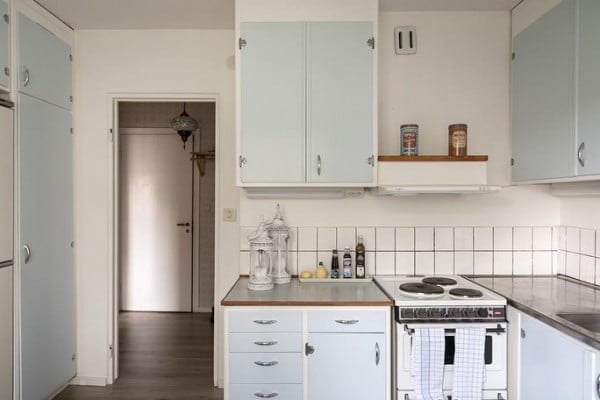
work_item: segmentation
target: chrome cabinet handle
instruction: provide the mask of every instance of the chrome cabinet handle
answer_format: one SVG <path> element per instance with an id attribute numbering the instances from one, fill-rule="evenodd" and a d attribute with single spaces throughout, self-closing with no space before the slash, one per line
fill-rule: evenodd
<path id="1" fill-rule="evenodd" d="M 276 341 L 256 341 L 253 343 L 259 346 L 272 346 L 278 344 L 278 342 Z"/>
<path id="2" fill-rule="evenodd" d="M 380 362 L 380 348 L 378 343 L 376 343 L 375 348 L 375 365 L 378 366 Z"/>
<path id="3" fill-rule="evenodd" d="M 27 264 L 29 263 L 31 256 L 31 250 L 29 245 L 27 244 L 26 244 L 23 246 L 25 254 L 24 263 Z"/>
<path id="4" fill-rule="evenodd" d="M 358 320 L 335 320 L 335 322 L 340 324 L 347 325 L 353 325 L 358 323 L 360 321 Z"/>
<path id="5" fill-rule="evenodd" d="M 585 142 L 582 142 L 579 147 L 578 150 L 577 154 L 579 165 L 580 163 L 581 167 L 585 167 L 585 160 L 583 157 L 583 153 L 585 150 Z"/>
<path id="6" fill-rule="evenodd" d="M 28 86 L 28 85 L 30 81 L 30 73 L 28 68 L 26 67 L 24 67 L 24 80 L 23 85 L 24 87 Z"/>
<path id="7" fill-rule="evenodd" d="M 254 363 L 259 366 L 264 367 L 274 366 L 278 364 L 278 361 L 270 361 L 266 362 L 260 361 L 255 361 Z"/>
<path id="8" fill-rule="evenodd" d="M 321 165 L 322 167 L 321 157 L 319 154 L 317 157 L 317 172 L 320 177 L 321 174 Z"/>
<path id="9" fill-rule="evenodd" d="M 274 320 L 254 320 L 253 322 L 260 325 L 271 325 L 276 323 L 278 321 Z"/>
<path id="10" fill-rule="evenodd" d="M 268 399 L 269 398 L 273 398 L 278 396 L 279 394 L 275 392 L 269 393 L 262 393 L 258 392 L 254 394 L 255 396 L 255 397 Z"/>

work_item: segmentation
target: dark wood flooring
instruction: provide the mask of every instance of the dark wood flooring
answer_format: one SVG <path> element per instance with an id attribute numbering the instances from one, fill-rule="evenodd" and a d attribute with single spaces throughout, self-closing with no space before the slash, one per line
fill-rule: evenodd
<path id="1" fill-rule="evenodd" d="M 213 326 L 210 321 L 210 313 L 141 313 L 127 312 L 120 315 L 120 377 L 114 385 L 103 387 L 69 386 L 54 399 L 63 400 L 97 400 L 101 399 L 138 400 L 204 400 L 223 399 L 223 391 L 213 387 Z"/>

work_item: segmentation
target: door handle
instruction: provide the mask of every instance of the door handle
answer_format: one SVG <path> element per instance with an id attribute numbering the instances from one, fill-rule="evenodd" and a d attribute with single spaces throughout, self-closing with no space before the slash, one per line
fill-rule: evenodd
<path id="1" fill-rule="evenodd" d="M 581 166 L 581 167 L 585 167 L 585 160 L 583 154 L 585 150 L 585 142 L 582 142 L 579 147 L 578 150 L 577 155 L 578 161 Z"/>
<path id="2" fill-rule="evenodd" d="M 24 263 L 27 264 L 29 263 L 31 256 L 31 250 L 29 245 L 27 244 L 26 243 L 23 247 L 25 254 Z"/>
<path id="3" fill-rule="evenodd" d="M 28 86 L 28 85 L 30 81 L 30 72 L 28 68 L 26 67 L 24 67 L 24 80 L 23 85 L 24 87 Z"/>
<path id="4" fill-rule="evenodd" d="M 380 362 L 380 348 L 378 343 L 376 341 L 375 348 L 375 365 L 378 366 Z"/>
<path id="5" fill-rule="evenodd" d="M 190 223 L 188 222 L 184 223 L 178 223 L 175 225 L 182 227 L 189 227 L 190 225 Z"/>
<path id="6" fill-rule="evenodd" d="M 321 168 L 322 166 L 321 157 L 319 154 L 317 157 L 317 173 L 320 177 L 321 173 Z"/>

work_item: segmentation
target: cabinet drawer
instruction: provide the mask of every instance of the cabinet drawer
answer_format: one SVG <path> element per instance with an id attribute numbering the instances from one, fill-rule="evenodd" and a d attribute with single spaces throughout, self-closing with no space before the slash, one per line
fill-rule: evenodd
<path id="1" fill-rule="evenodd" d="M 287 353 L 258 354 L 238 353 L 236 354 L 230 354 L 230 382 L 239 384 L 248 383 L 262 384 L 267 383 L 302 383 L 302 353 L 293 354 Z"/>
<path id="2" fill-rule="evenodd" d="M 289 400 L 302 400 L 302 384 L 232 384 L 230 387 L 230 400 L 258 400 L 262 399 Z"/>
<path id="3" fill-rule="evenodd" d="M 313 311 L 308 314 L 308 326 L 309 332 L 349 332 L 372 333 L 384 333 L 387 324 L 385 311 L 367 311 L 359 310 L 355 311 L 347 310 L 325 310 L 321 311 Z"/>
<path id="4" fill-rule="evenodd" d="M 229 316 L 229 332 L 302 332 L 302 316 L 301 312 L 297 311 L 273 310 L 275 311 L 251 309 L 251 310 L 230 311 Z"/>
<path id="5" fill-rule="evenodd" d="M 229 336 L 229 352 L 234 353 L 301 353 L 302 349 L 302 333 L 286 333 L 276 332 L 274 333 L 231 333 Z"/>

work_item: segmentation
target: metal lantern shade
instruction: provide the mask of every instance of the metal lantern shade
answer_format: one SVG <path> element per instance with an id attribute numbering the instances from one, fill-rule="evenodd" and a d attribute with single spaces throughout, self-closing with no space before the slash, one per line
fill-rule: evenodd
<path id="1" fill-rule="evenodd" d="M 269 225 L 269 235 L 273 241 L 273 272 L 272 272 L 274 284 L 285 284 L 291 282 L 291 274 L 287 271 L 288 261 L 288 245 L 290 233 L 290 229 L 284 221 L 281 215 L 280 209 L 278 204 L 276 215 Z"/>
<path id="2" fill-rule="evenodd" d="M 250 274 L 248 286 L 249 290 L 269 290 L 273 288 L 273 279 L 271 273 L 271 262 L 273 247 L 273 242 L 268 234 L 265 224 L 263 222 L 253 234 L 249 236 L 250 256 Z"/>
<path id="3" fill-rule="evenodd" d="M 194 131 L 198 128 L 198 122 L 189 116 L 189 115 L 186 111 L 186 105 L 184 102 L 184 107 L 183 111 L 179 116 L 172 119 L 171 122 L 171 127 L 177 131 L 183 142 L 185 149 L 185 144 Z"/>

